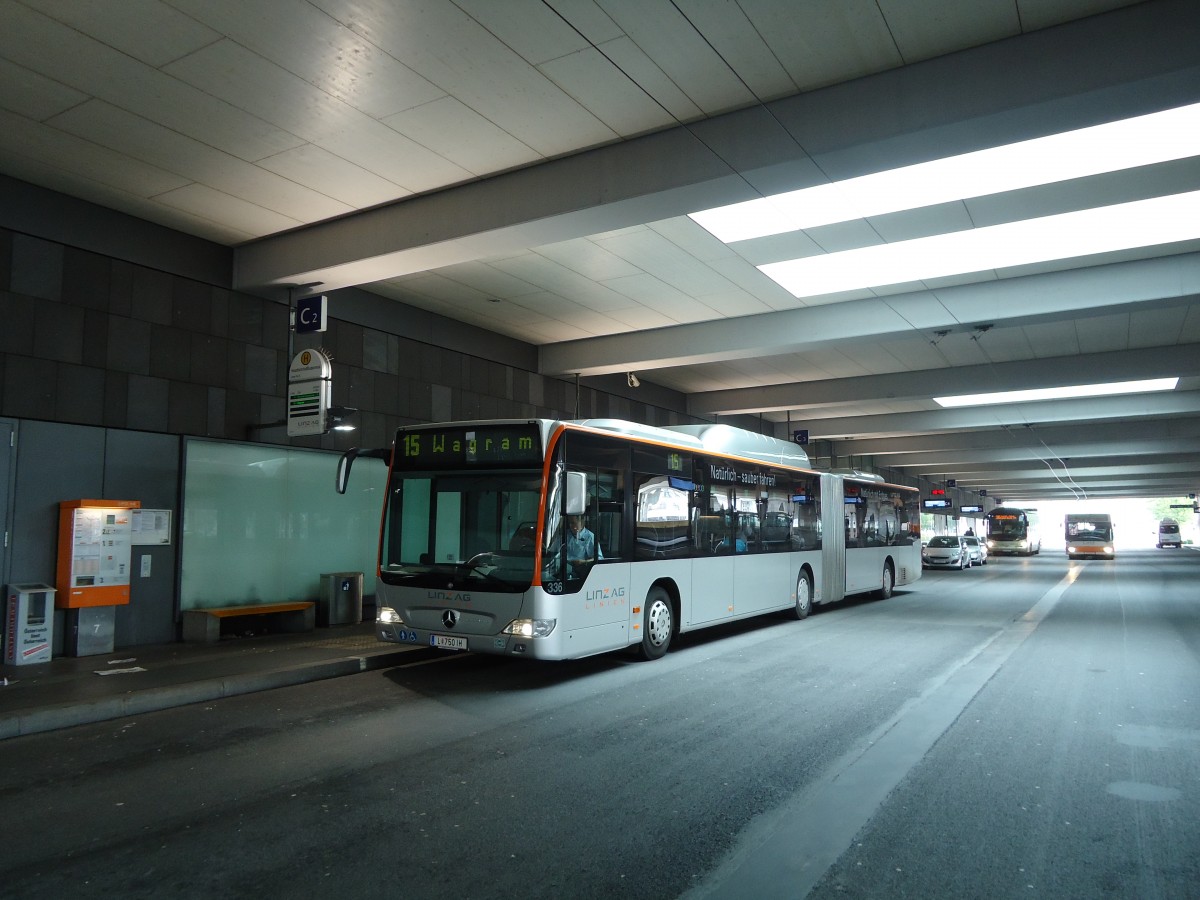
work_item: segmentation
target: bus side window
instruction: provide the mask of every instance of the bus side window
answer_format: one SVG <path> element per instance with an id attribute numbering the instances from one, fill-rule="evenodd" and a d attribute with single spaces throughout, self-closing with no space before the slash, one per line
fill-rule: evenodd
<path id="1" fill-rule="evenodd" d="M 640 476 L 641 481 L 636 490 L 636 542 L 635 551 L 637 559 L 685 557 L 689 555 L 688 546 L 689 513 L 695 513 L 691 506 L 691 494 L 686 490 L 671 486 L 668 476 L 658 475 Z"/>

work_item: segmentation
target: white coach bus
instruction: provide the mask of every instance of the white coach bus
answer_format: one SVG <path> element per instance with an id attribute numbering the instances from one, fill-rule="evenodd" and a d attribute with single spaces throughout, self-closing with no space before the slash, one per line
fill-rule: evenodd
<path id="1" fill-rule="evenodd" d="M 996 507 L 986 515 L 987 533 L 987 544 L 989 553 L 996 555 L 1011 554 L 1029 556 L 1040 553 L 1041 545 L 1039 516 L 1037 510 L 1032 508 Z"/>
<path id="2" fill-rule="evenodd" d="M 390 459 L 376 586 L 377 636 L 381 641 L 545 659 L 572 659 L 634 646 L 646 659 L 660 658 L 678 633 L 772 612 L 787 611 L 802 620 L 815 605 L 873 591 L 883 598 L 921 576 L 918 490 L 886 483 L 874 475 L 815 472 L 800 446 L 724 425 L 657 428 L 609 418 L 580 421 L 500 420 L 401 427 L 390 450 L 347 451 L 338 467 L 337 488 L 343 492 L 356 455 Z"/>

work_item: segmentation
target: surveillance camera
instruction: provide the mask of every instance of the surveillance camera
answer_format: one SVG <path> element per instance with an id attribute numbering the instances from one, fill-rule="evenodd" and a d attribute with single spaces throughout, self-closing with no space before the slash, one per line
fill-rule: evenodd
<path id="1" fill-rule="evenodd" d="M 627 374 L 627 383 L 630 388 L 636 388 L 640 386 L 640 381 L 637 376 L 632 371 Z"/>

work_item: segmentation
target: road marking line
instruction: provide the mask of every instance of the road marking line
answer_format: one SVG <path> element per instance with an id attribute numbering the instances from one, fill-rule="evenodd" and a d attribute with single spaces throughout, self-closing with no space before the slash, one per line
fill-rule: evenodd
<path id="1" fill-rule="evenodd" d="M 738 898 L 804 897 L 847 849 L 886 798 L 959 717 L 971 701 L 1052 610 L 1081 571 L 1075 566 L 1022 616 L 957 660 L 920 695 L 904 703 L 895 714 L 867 737 L 865 744 L 846 753 L 819 779 L 782 807 L 762 815 L 749 825 L 727 858 L 696 887 L 684 895 L 688 900 Z"/>

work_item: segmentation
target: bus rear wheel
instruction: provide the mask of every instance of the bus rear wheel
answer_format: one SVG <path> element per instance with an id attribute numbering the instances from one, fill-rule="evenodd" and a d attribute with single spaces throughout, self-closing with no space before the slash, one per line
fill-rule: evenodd
<path id="1" fill-rule="evenodd" d="M 795 604 L 791 611 L 792 616 L 797 620 L 802 620 L 808 616 L 812 608 L 812 589 L 807 572 L 802 571 L 799 575 L 796 586 L 796 597 Z"/>
<path id="2" fill-rule="evenodd" d="M 640 655 L 647 660 L 660 659 L 668 650 L 674 631 L 673 610 L 669 596 L 663 587 L 655 586 L 648 593 L 643 610 L 642 640 L 640 646 Z"/>
<path id="3" fill-rule="evenodd" d="M 888 599 L 892 596 L 895 580 L 891 562 L 885 562 L 882 574 L 881 586 L 878 592 L 878 598 L 884 600 Z"/>

